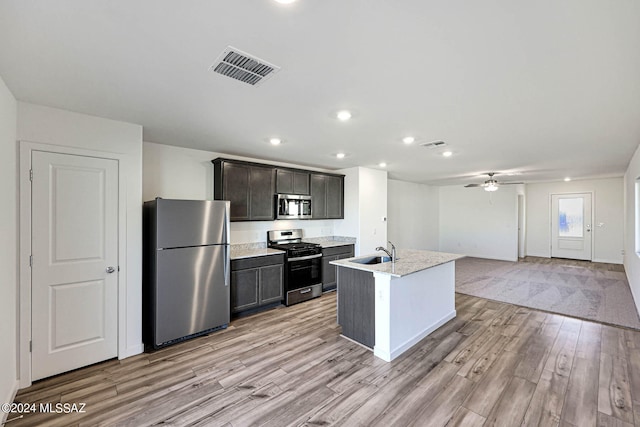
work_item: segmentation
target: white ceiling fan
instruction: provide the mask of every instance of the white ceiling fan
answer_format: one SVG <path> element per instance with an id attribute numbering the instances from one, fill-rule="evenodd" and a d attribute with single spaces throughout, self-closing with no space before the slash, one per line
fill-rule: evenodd
<path id="1" fill-rule="evenodd" d="M 480 184 L 469 184 L 465 185 L 465 188 L 479 187 L 483 187 L 485 191 L 492 192 L 498 190 L 499 186 L 506 185 L 525 184 L 522 182 L 499 182 L 493 178 L 496 173 L 494 172 L 490 172 L 486 174 L 490 177 L 484 183 Z"/>

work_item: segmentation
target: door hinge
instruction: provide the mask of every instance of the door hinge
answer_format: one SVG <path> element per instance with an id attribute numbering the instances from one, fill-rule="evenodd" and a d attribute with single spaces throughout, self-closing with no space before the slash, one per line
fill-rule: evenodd
<path id="1" fill-rule="evenodd" d="M 33 169 L 30 169 L 29 173 L 29 177 L 30 181 L 33 181 Z"/>
<path id="2" fill-rule="evenodd" d="M 30 341 L 29 344 L 29 352 L 32 352 L 32 341 Z"/>
<path id="3" fill-rule="evenodd" d="M 29 266 L 32 267 L 33 263 L 33 257 L 31 254 L 29 257 Z"/>

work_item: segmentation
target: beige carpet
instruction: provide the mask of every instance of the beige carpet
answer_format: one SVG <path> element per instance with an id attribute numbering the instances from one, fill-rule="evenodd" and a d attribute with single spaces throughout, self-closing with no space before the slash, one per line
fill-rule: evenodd
<path id="1" fill-rule="evenodd" d="M 588 320 L 638 329 L 640 329 L 640 323 L 623 266 L 615 264 L 595 263 L 583 261 L 527 257 L 518 262 L 499 261 L 476 258 L 466 258 L 456 261 L 456 292 L 567 315 Z"/>

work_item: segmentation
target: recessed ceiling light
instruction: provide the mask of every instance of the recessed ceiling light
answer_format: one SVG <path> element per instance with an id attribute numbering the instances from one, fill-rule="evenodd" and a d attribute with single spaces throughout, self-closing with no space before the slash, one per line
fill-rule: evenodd
<path id="1" fill-rule="evenodd" d="M 443 158 L 444 157 L 448 157 L 452 156 L 453 153 L 450 151 L 446 151 L 442 153 Z"/>
<path id="2" fill-rule="evenodd" d="M 283 141 L 279 138 L 277 138 L 273 137 L 275 138 L 270 138 L 269 141 L 272 145 L 280 145 L 282 142 Z"/>
<path id="3" fill-rule="evenodd" d="M 415 140 L 415 138 L 411 136 L 407 136 L 402 139 L 402 141 L 406 144 L 412 144 Z"/>
<path id="4" fill-rule="evenodd" d="M 388 165 L 384 162 L 380 162 L 379 165 L 379 167 L 384 168 Z"/>
<path id="5" fill-rule="evenodd" d="M 274 0 L 277 2 L 283 4 L 289 4 L 294 2 L 297 0 Z"/>
<path id="6" fill-rule="evenodd" d="M 571 181 L 571 178 L 570 177 L 566 177 L 565 176 L 564 181 L 567 182 Z"/>
<path id="7" fill-rule="evenodd" d="M 342 111 L 337 112 L 336 117 L 341 121 L 347 121 L 352 118 L 352 114 L 350 111 L 344 110 L 340 110 Z"/>
<path id="8" fill-rule="evenodd" d="M 337 153 L 336 156 L 339 159 L 343 159 L 345 157 L 345 153 Z"/>

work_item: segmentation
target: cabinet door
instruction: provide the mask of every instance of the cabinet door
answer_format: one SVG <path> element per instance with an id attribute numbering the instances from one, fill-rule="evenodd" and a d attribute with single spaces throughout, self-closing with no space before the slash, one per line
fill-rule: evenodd
<path id="1" fill-rule="evenodd" d="M 312 201 L 312 219 L 322 219 L 326 218 L 326 184 L 324 175 L 312 174 L 310 176 L 310 186 Z"/>
<path id="2" fill-rule="evenodd" d="M 259 302 L 259 268 L 254 269 L 240 270 L 231 272 L 231 309 L 234 313 L 254 307 L 258 306 Z"/>
<path id="3" fill-rule="evenodd" d="M 274 265 L 260 268 L 260 304 L 266 304 L 283 300 L 283 265 Z"/>
<path id="4" fill-rule="evenodd" d="M 277 193 L 282 194 L 294 194 L 294 172 L 289 170 L 277 169 L 276 183 Z"/>
<path id="5" fill-rule="evenodd" d="M 326 218 L 344 218 L 343 205 L 343 178 L 331 176 L 325 176 L 326 188 Z"/>
<path id="6" fill-rule="evenodd" d="M 335 289 L 336 287 L 336 266 L 330 264 L 330 262 L 338 259 L 338 256 L 334 255 L 330 256 L 324 256 L 322 259 L 322 288 L 324 292 Z"/>
<path id="7" fill-rule="evenodd" d="M 293 193 L 303 195 L 309 195 L 309 179 L 310 173 L 293 172 Z"/>
<path id="8" fill-rule="evenodd" d="M 224 162 L 223 165 L 223 190 L 222 199 L 230 201 L 230 221 L 246 220 L 250 219 L 250 212 L 249 208 L 250 196 L 249 188 L 250 178 L 250 167 L 245 165 Z"/>
<path id="9" fill-rule="evenodd" d="M 251 220 L 274 220 L 275 169 L 271 168 L 253 167 L 252 165 L 250 172 L 250 211 L 249 215 Z"/>

